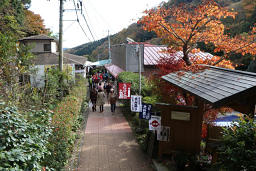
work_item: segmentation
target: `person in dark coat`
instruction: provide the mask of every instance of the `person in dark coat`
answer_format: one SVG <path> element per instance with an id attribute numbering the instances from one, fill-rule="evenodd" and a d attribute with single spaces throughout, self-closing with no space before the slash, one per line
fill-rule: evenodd
<path id="1" fill-rule="evenodd" d="M 93 112 L 96 111 L 96 107 L 97 99 L 98 92 L 97 92 L 96 88 L 92 88 L 90 92 L 90 97 L 92 104 L 92 110 Z"/>
<path id="2" fill-rule="evenodd" d="M 109 94 L 111 89 L 112 89 L 112 85 L 108 82 L 106 86 L 106 88 L 107 100 L 109 98 Z"/>
<path id="3" fill-rule="evenodd" d="M 111 89 L 109 97 L 109 99 L 111 106 L 111 112 L 113 112 L 114 114 L 116 106 L 117 96 L 114 91 L 114 89 Z"/>

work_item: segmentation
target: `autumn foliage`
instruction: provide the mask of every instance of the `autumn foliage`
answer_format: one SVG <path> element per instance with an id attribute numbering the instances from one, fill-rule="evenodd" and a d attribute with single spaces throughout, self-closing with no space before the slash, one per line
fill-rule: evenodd
<path id="1" fill-rule="evenodd" d="M 197 5 L 191 3 L 185 4 L 181 4 L 178 6 L 172 6 L 169 10 L 164 6 L 158 8 L 145 11 L 146 15 L 138 22 L 142 24 L 144 29 L 148 31 L 154 31 L 158 37 L 162 39 L 163 43 L 168 45 L 168 49 L 165 53 L 170 53 L 170 58 L 164 58 L 160 60 L 158 65 L 159 71 L 158 77 L 173 72 L 177 72 L 178 76 L 182 76 L 185 71 L 196 72 L 204 68 L 196 64 L 202 64 L 213 65 L 226 68 L 234 69 L 231 62 L 227 59 L 230 53 L 240 53 L 243 55 L 249 53 L 255 56 L 256 52 L 256 27 L 252 28 L 250 33 L 233 37 L 228 34 L 225 34 L 225 27 L 221 20 L 228 17 L 235 18 L 236 12 L 231 11 L 221 6 L 213 0 L 203 0 L 201 4 Z M 157 79 L 158 90 L 162 95 L 163 101 L 176 104 L 185 105 L 194 105 L 195 101 L 193 96 L 183 92 L 180 90 L 162 80 Z M 197 55 L 201 51 L 197 47 L 197 42 L 203 42 L 206 44 L 212 43 L 215 47 L 214 52 L 223 52 L 224 56 L 214 56 L 203 58 Z M 206 112 L 204 118 L 205 123 L 216 119 L 217 115 L 220 111 L 220 109 L 213 109 L 209 108 Z M 176 52 L 182 52 L 183 55 L 179 57 L 175 56 Z M 203 128 L 203 134 L 205 137 L 206 134 Z M 225 110 L 230 111 L 230 108 Z"/>
<path id="2" fill-rule="evenodd" d="M 235 18 L 236 12 L 230 11 L 223 7 L 222 7 L 213 0 L 204 0 L 201 4 L 196 6 L 191 4 L 182 4 L 179 6 L 174 6 L 170 9 L 166 9 L 165 7 L 160 7 L 157 9 L 153 9 L 145 11 L 147 15 L 142 18 L 139 23 L 143 24 L 143 28 L 148 31 L 154 31 L 158 37 L 162 38 L 164 44 L 168 44 L 169 51 L 183 51 L 183 59 L 187 65 L 191 65 L 192 61 L 189 59 L 188 54 L 192 52 L 197 46 L 197 42 L 212 43 L 215 47 L 215 52 L 222 51 L 225 55 L 220 59 L 222 60 L 231 52 L 235 52 L 244 54 L 249 53 L 254 55 L 256 54 L 255 31 L 256 27 L 252 28 L 252 31 L 245 36 L 240 36 L 232 37 L 224 33 L 225 27 L 221 20 L 223 18 L 230 17 Z"/>

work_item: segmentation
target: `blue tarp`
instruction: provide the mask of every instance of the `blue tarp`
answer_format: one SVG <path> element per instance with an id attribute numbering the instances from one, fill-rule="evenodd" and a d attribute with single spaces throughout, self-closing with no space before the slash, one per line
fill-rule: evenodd
<path id="1" fill-rule="evenodd" d="M 94 62 L 89 65 L 94 66 L 105 66 L 103 65 L 111 63 L 111 59 L 106 59 L 108 60 L 102 60 L 95 62 Z"/>

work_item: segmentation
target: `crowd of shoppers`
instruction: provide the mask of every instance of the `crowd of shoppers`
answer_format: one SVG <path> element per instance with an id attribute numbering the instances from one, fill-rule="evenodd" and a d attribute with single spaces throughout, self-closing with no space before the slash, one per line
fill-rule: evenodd
<path id="1" fill-rule="evenodd" d="M 89 77 L 89 82 L 90 94 L 90 98 L 92 105 L 92 110 L 93 112 L 97 111 L 96 106 L 99 106 L 100 113 L 104 111 L 104 106 L 106 99 L 111 106 L 111 112 L 115 112 L 117 97 L 117 96 L 114 90 L 114 86 L 110 81 L 111 78 L 107 72 L 105 73 L 97 72 L 90 76 Z"/>

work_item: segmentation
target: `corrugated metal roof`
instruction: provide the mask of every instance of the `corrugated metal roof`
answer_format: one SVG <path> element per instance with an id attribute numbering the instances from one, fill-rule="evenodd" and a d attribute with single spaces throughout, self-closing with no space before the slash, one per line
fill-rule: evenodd
<path id="1" fill-rule="evenodd" d="M 175 73 L 171 73 L 161 77 L 164 79 L 174 85 L 179 87 L 209 102 L 209 103 L 218 105 L 229 100 L 233 100 L 232 97 L 246 91 L 250 89 L 256 96 L 256 74 L 254 73 L 246 72 L 215 67 L 211 66 L 207 66 L 207 68 L 201 72 L 193 73 L 189 72 L 185 72 L 181 74 Z"/>
<path id="2" fill-rule="evenodd" d="M 111 74 L 112 75 L 116 78 L 117 77 L 119 73 L 124 72 L 124 70 L 117 66 L 113 64 L 106 64 L 105 67 Z"/>
<path id="3" fill-rule="evenodd" d="M 35 53 L 35 59 L 33 61 L 34 64 L 37 65 L 55 65 L 59 64 L 59 53 L 57 52 L 55 53 Z M 78 64 L 85 65 L 85 63 L 87 59 L 84 57 L 79 56 L 67 53 L 64 53 L 63 56 L 63 63 L 66 64 Z"/>
<path id="4" fill-rule="evenodd" d="M 164 53 L 167 51 L 167 47 L 163 46 L 146 46 L 145 44 L 144 49 L 144 65 L 157 65 L 159 60 L 162 58 L 174 58 L 177 60 L 182 58 L 183 56 L 183 52 L 181 51 L 179 51 L 171 55 L 167 53 Z M 209 53 L 203 52 L 199 52 L 192 54 L 193 53 L 189 53 L 189 58 L 207 59 L 211 58 L 214 56 Z"/>

